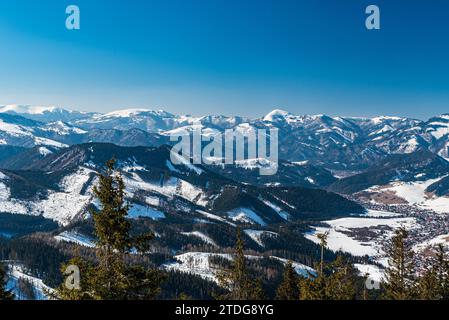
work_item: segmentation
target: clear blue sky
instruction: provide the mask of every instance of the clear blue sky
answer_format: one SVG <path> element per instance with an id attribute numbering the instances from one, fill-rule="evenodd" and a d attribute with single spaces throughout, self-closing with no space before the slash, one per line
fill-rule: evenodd
<path id="1" fill-rule="evenodd" d="M 370 116 L 379 114 L 402 115 L 423 118 L 449 111 L 449 1 L 443 0 L 303 0 L 70 0 L 15 0 L 0 2 L 0 104 L 24 104 L 55 105 L 77 109 L 101 111 L 132 107 L 165 109 L 174 113 L 205 114 L 238 114 L 246 116 L 260 116 L 275 108 L 282 108 L 297 114 L 324 113 L 334 115 Z M 365 30 L 365 7 L 370 4 L 380 5 L 382 31 Z M 65 6 L 76 3 L 81 9 L 81 31 L 65 30 Z"/>

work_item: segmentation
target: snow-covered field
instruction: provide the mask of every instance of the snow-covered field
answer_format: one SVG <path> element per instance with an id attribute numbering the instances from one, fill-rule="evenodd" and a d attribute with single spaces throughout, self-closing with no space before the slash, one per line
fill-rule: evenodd
<path id="1" fill-rule="evenodd" d="M 87 206 L 91 203 L 95 203 L 92 193 L 92 182 L 85 191 L 86 184 L 91 180 L 91 175 L 96 173 L 91 169 L 86 167 L 81 167 L 78 171 L 63 178 L 59 183 L 60 191 L 50 191 L 44 199 L 38 199 L 27 201 L 19 200 L 13 198 L 7 184 L 9 177 L 0 171 L 0 212 L 5 212 L 13 214 L 33 215 L 36 216 L 40 215 L 46 218 L 56 221 L 62 225 L 67 225 L 76 217 L 80 214 L 86 212 Z M 152 192 L 172 198 L 176 195 L 199 205 L 206 205 L 208 201 L 204 196 L 204 192 L 200 189 L 185 181 L 177 178 L 172 178 L 162 184 L 148 182 L 143 180 L 137 173 L 134 172 L 123 177 L 126 187 L 127 197 L 132 198 L 135 192 L 142 190 Z M 132 218 L 147 217 L 156 220 L 165 218 L 164 214 L 156 209 L 160 204 L 160 199 L 156 196 L 149 196 L 144 199 L 148 206 L 133 204 L 128 215 Z"/>
<path id="2" fill-rule="evenodd" d="M 21 291 L 19 287 L 19 279 L 23 279 L 27 281 L 32 285 L 34 293 L 36 300 L 48 300 L 47 293 L 52 293 L 53 289 L 44 284 L 42 280 L 38 278 L 28 275 L 24 269 L 20 265 L 12 264 L 8 264 L 8 281 L 6 286 L 7 290 L 11 290 L 15 295 L 15 299 L 20 300 L 25 300 L 27 299 Z"/>
<path id="3" fill-rule="evenodd" d="M 216 274 L 220 271 L 210 264 L 209 259 L 212 256 L 220 257 L 228 260 L 232 260 L 232 255 L 228 254 L 224 254 L 201 252 L 190 252 L 175 256 L 176 262 L 170 263 L 163 266 L 166 270 L 174 270 L 199 276 L 204 279 L 211 281 L 217 282 Z M 315 274 L 315 272 L 312 268 L 296 262 L 293 262 L 293 266 L 298 274 L 302 276 L 309 276 Z M 272 256 L 271 258 L 286 264 L 288 260 Z M 259 259 L 263 257 L 246 255 L 246 259 Z"/>
<path id="4" fill-rule="evenodd" d="M 88 204 L 92 201 L 92 195 L 88 191 L 84 196 L 80 193 L 90 178 L 90 173 L 94 172 L 86 168 L 80 168 L 78 171 L 63 178 L 59 185 L 62 191 L 50 191 L 47 198 L 33 201 L 23 201 L 12 198 L 9 188 L 5 185 L 4 181 L 8 177 L 0 177 L 0 212 L 5 212 L 14 214 L 41 215 L 46 218 L 54 220 L 65 226 L 85 209 Z"/>
<path id="5" fill-rule="evenodd" d="M 400 217 L 395 213 L 379 211 L 369 210 L 367 214 L 359 216 L 326 221 L 324 223 L 328 226 L 313 227 L 313 230 L 305 235 L 306 238 L 318 244 L 321 242 L 316 235 L 321 234 L 328 233 L 327 244 L 327 248 L 335 252 L 342 251 L 358 257 L 368 256 L 384 267 L 388 266 L 383 249 L 384 243 L 391 238 L 396 228 L 403 227 L 409 230 L 413 228 L 420 228 L 416 224 L 416 219 L 409 217 Z M 372 264 L 355 264 L 356 268 L 362 276 L 368 275 L 371 280 L 380 282 L 384 274 L 384 269 Z"/>
<path id="6" fill-rule="evenodd" d="M 375 186 L 367 189 L 368 192 L 377 193 L 386 193 L 393 194 L 403 200 L 410 205 L 418 207 L 422 209 L 432 210 L 438 213 L 449 213 L 449 197 L 440 197 L 427 193 L 426 190 L 429 186 L 445 177 L 441 177 L 436 179 L 430 179 L 425 181 L 409 182 L 393 182 L 385 186 Z"/>
<path id="7" fill-rule="evenodd" d="M 448 247 L 449 245 L 449 234 L 444 234 L 446 235 L 440 235 L 436 237 L 426 241 L 418 244 L 413 247 L 414 252 L 418 252 L 430 247 L 436 247 L 436 246 L 441 244 L 446 247 Z"/>
<path id="8" fill-rule="evenodd" d="M 288 220 L 289 216 L 289 214 L 281 209 L 280 207 L 267 200 L 266 200 L 261 197 L 259 197 L 259 201 L 260 200 L 266 205 L 275 211 L 282 219 L 287 220 Z"/>
<path id="9" fill-rule="evenodd" d="M 370 279 L 380 283 L 384 278 L 384 270 L 379 267 L 375 265 L 369 264 L 354 264 L 355 268 L 359 271 L 360 276 L 368 277 Z"/>
<path id="10" fill-rule="evenodd" d="M 249 208 L 241 207 L 230 211 L 227 213 L 230 219 L 234 221 L 238 221 L 252 224 L 256 223 L 262 226 L 266 225 L 265 221 L 256 213 L 251 209 Z"/>
<path id="11" fill-rule="evenodd" d="M 182 232 L 181 234 L 186 236 L 195 237 L 200 239 L 206 243 L 212 245 L 216 247 L 218 247 L 218 246 L 213 239 L 201 232 L 197 231 L 192 231 L 194 232 Z"/>
<path id="12" fill-rule="evenodd" d="M 274 232 L 257 230 L 246 229 L 245 231 L 244 229 L 245 234 L 246 234 L 261 247 L 265 247 L 265 244 L 263 243 L 262 236 L 276 237 L 279 235 L 278 234 Z"/>
<path id="13" fill-rule="evenodd" d="M 127 192 L 129 196 L 132 196 L 136 191 L 141 190 L 149 191 L 158 193 L 167 197 L 172 198 L 174 195 L 182 197 L 190 201 L 195 202 L 200 205 L 204 205 L 207 204 L 207 200 L 203 199 L 204 192 L 200 189 L 189 183 L 181 179 L 176 178 L 172 178 L 162 183 L 144 181 L 137 173 L 133 173 L 129 176 L 124 176 L 124 181 L 127 188 Z"/>
<path id="14" fill-rule="evenodd" d="M 306 234 L 306 238 L 316 243 L 320 242 L 317 236 L 318 234 L 328 232 L 328 248 L 335 252 L 340 251 L 347 252 L 355 256 L 379 256 L 381 253 L 381 243 L 392 236 L 393 230 L 399 227 L 412 228 L 415 226 L 415 218 L 380 218 L 358 217 L 350 217 L 323 222 L 329 226 L 323 227 L 313 227 L 313 231 Z"/>
<path id="15" fill-rule="evenodd" d="M 164 213 L 149 206 L 145 206 L 134 204 L 132 204 L 130 209 L 128 213 L 128 217 L 132 218 L 136 218 L 145 217 L 150 218 L 153 220 L 158 220 L 166 218 Z"/>
<path id="16" fill-rule="evenodd" d="M 95 241 L 92 239 L 86 236 L 76 232 L 72 231 L 65 231 L 54 237 L 56 241 L 60 241 L 78 244 L 79 245 L 91 248 L 95 247 Z"/>

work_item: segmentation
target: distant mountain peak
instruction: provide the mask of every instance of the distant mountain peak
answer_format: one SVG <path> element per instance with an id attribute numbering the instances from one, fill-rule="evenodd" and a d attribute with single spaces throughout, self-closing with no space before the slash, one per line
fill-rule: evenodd
<path id="1" fill-rule="evenodd" d="M 95 113 L 76 111 L 64 108 L 53 106 L 41 106 L 25 105 L 13 104 L 11 105 L 0 105 L 0 114 L 4 114 L 19 115 L 27 118 L 33 120 L 44 122 L 49 122 L 62 121 L 67 122 L 81 119 L 93 116 Z"/>
<path id="2" fill-rule="evenodd" d="M 153 115 L 163 117 L 173 117 L 173 115 L 163 110 L 155 110 L 140 108 L 128 108 L 130 109 L 115 110 L 117 111 L 110 112 L 99 116 L 101 117 L 110 118 L 108 117 L 126 118 L 135 116 L 152 114 Z"/>
<path id="3" fill-rule="evenodd" d="M 287 111 L 280 109 L 275 109 L 266 115 L 263 119 L 264 121 L 271 122 L 283 121 L 291 117 L 295 117 L 294 115 Z"/>
<path id="4" fill-rule="evenodd" d="M 53 106 L 39 106 L 23 105 L 14 104 L 10 105 L 0 106 L 0 113 L 9 113 L 24 114 L 37 115 L 41 115 L 45 113 L 62 112 L 64 111 L 69 112 L 73 112 L 73 111 L 60 108 Z"/>

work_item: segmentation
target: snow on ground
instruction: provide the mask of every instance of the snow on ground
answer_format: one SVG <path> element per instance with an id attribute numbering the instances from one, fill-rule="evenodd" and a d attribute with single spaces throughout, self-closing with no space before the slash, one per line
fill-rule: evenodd
<path id="1" fill-rule="evenodd" d="M 94 172 L 86 168 L 80 168 L 77 172 L 71 175 L 64 177 L 60 184 L 63 192 L 52 192 L 48 195 L 48 199 L 34 203 L 34 209 L 38 212 L 42 212 L 44 217 L 55 220 L 63 225 L 67 225 L 71 221 L 80 213 L 84 211 L 92 199 L 92 194 L 81 195 L 81 192 L 85 185 L 90 179 L 90 174 Z"/>
<path id="2" fill-rule="evenodd" d="M 216 247 L 218 247 L 218 246 L 213 239 L 212 239 L 208 236 L 198 231 L 193 231 L 195 232 L 183 232 L 180 234 L 187 236 L 191 236 L 196 237 L 202 240 L 206 243 L 210 244 Z"/>
<path id="3" fill-rule="evenodd" d="M 35 144 L 38 145 L 51 146 L 59 148 L 66 148 L 69 146 L 67 145 L 50 139 L 38 137 L 34 137 Z"/>
<path id="4" fill-rule="evenodd" d="M 161 183 L 152 182 L 144 181 L 137 173 L 133 173 L 129 176 L 125 176 L 123 177 L 127 190 L 128 195 L 131 196 L 137 191 L 142 190 L 156 192 L 171 198 L 176 195 L 182 197 L 191 202 L 196 202 L 201 205 L 202 205 L 208 202 L 203 199 L 203 190 L 181 179 L 175 178 L 171 178 L 161 184 Z"/>
<path id="5" fill-rule="evenodd" d="M 305 277 L 310 277 L 311 275 L 315 276 L 317 275 L 315 270 L 312 268 L 300 263 L 292 261 L 292 265 L 298 275 Z M 285 266 L 287 264 L 289 260 L 287 259 L 271 256 L 271 258 L 281 261 Z"/>
<path id="6" fill-rule="evenodd" d="M 23 201 L 10 198 L 10 191 L 0 180 L 0 212 L 7 212 L 13 214 L 43 215 L 44 217 L 58 222 L 63 225 L 67 225 L 75 217 L 85 209 L 92 199 L 92 195 L 88 193 L 85 195 L 81 195 L 81 191 L 84 187 L 85 183 L 89 182 L 91 170 L 86 168 L 80 168 L 78 171 L 63 178 L 59 184 L 61 191 L 50 191 L 46 199 L 31 201 Z"/>
<path id="7" fill-rule="evenodd" d="M 231 255 L 221 254 L 217 254 L 197 252 L 190 252 L 176 256 L 175 255 L 176 262 L 170 263 L 163 266 L 165 268 L 169 270 L 174 270 L 199 276 L 204 279 L 211 281 L 217 282 L 216 275 L 218 270 L 212 267 L 209 262 L 209 257 L 213 255 L 221 257 L 227 259 L 231 259 Z"/>
<path id="8" fill-rule="evenodd" d="M 145 217 L 150 218 L 153 220 L 158 220 L 163 219 L 165 218 L 165 214 L 151 207 L 134 204 L 132 204 L 130 209 L 128 213 L 128 217 L 136 219 L 141 217 Z"/>
<path id="9" fill-rule="evenodd" d="M 205 211 L 199 210 L 196 211 L 196 212 L 211 220 L 213 220 L 229 224 L 230 225 L 235 227 L 236 225 L 219 216 L 216 215 Z"/>
<path id="10" fill-rule="evenodd" d="M 253 158 L 255 159 L 251 159 L 239 160 L 235 161 L 235 166 L 238 167 L 242 168 L 246 170 L 252 170 L 265 168 L 268 169 L 275 171 L 276 168 L 277 170 L 278 164 L 275 162 L 273 162 L 265 158 Z"/>
<path id="11" fill-rule="evenodd" d="M 38 151 L 42 156 L 46 156 L 53 153 L 53 152 L 48 149 L 45 147 L 40 147 L 39 146 Z"/>
<path id="12" fill-rule="evenodd" d="M 436 237 L 423 242 L 416 245 L 413 248 L 414 251 L 417 252 L 424 250 L 427 248 L 431 247 L 435 247 L 441 244 L 447 247 L 449 246 L 449 234 L 443 234 L 445 235 L 440 235 Z"/>
<path id="13" fill-rule="evenodd" d="M 426 189 L 431 185 L 445 177 L 441 177 L 436 179 L 430 179 L 425 181 L 409 182 L 393 182 L 386 186 L 375 186 L 368 189 L 366 191 L 375 192 L 390 192 L 403 199 L 408 202 L 409 205 L 414 205 L 424 209 L 429 209 L 439 213 L 449 213 L 449 197 L 439 197 L 426 193 Z"/>
<path id="14" fill-rule="evenodd" d="M 151 196 L 147 196 L 149 197 L 145 197 L 145 202 L 149 205 L 157 207 L 160 205 L 160 199 L 157 197 Z"/>
<path id="15" fill-rule="evenodd" d="M 46 292 L 52 293 L 53 289 L 44 284 L 42 280 L 38 278 L 31 276 L 26 273 L 22 267 L 14 264 L 8 264 L 8 281 L 6 286 L 7 290 L 11 290 L 15 295 L 16 300 L 25 300 L 25 298 L 21 292 L 18 285 L 19 279 L 23 279 L 28 281 L 32 284 L 36 298 L 36 300 L 47 300 L 48 298 Z"/>
<path id="16" fill-rule="evenodd" d="M 190 159 L 187 159 L 185 158 L 181 155 L 175 152 L 171 152 L 171 157 L 173 157 L 178 163 L 183 165 L 189 169 L 189 170 L 194 172 L 198 175 L 201 175 L 203 172 L 203 170 L 193 165 L 190 161 Z"/>
<path id="17" fill-rule="evenodd" d="M 329 232 L 327 241 L 328 241 L 327 247 L 334 252 L 340 251 L 347 252 L 355 256 L 378 256 L 381 252 L 381 247 L 378 240 L 383 240 L 391 237 L 394 231 L 389 228 L 395 229 L 401 226 L 411 229 L 415 224 L 415 218 L 373 218 L 351 217 L 327 221 L 323 222 L 329 227 L 313 227 L 314 231 L 304 234 L 306 238 L 318 244 L 320 241 L 316 235 Z M 377 235 L 373 238 L 365 239 L 361 240 L 356 238 L 358 235 L 357 229 L 369 230 Z"/>
<path id="18" fill-rule="evenodd" d="M 91 248 L 95 247 L 95 243 L 94 240 L 89 237 L 73 231 L 65 231 L 54 237 L 56 241 L 60 241 L 78 244 L 79 245 Z"/>
<path id="19" fill-rule="evenodd" d="M 266 200 L 261 197 L 259 197 L 259 201 L 260 200 L 266 205 L 275 211 L 282 219 L 287 220 L 288 220 L 289 216 L 289 214 L 281 209 L 280 207 L 267 200 Z"/>
<path id="20" fill-rule="evenodd" d="M 217 267 L 210 264 L 209 259 L 212 256 L 220 257 L 229 260 L 233 260 L 232 255 L 228 254 L 211 253 L 203 252 L 190 252 L 175 256 L 176 262 L 166 264 L 162 267 L 169 270 L 174 270 L 199 276 L 204 279 L 218 283 L 216 276 L 218 271 Z M 297 262 L 293 262 L 293 265 L 297 273 L 302 276 L 310 276 L 310 274 L 315 274 L 313 269 Z M 272 256 L 269 258 L 275 259 L 285 264 L 289 261 L 282 258 Z M 244 255 L 248 259 L 259 259 L 264 258 L 261 256 L 256 256 Z"/>
<path id="21" fill-rule="evenodd" d="M 277 233 L 268 231 L 263 231 L 257 230 L 247 229 L 243 231 L 254 241 L 260 246 L 263 247 L 265 246 L 262 240 L 262 236 L 265 235 L 271 237 L 277 237 L 278 235 Z"/>
<path id="22" fill-rule="evenodd" d="M 356 215 L 362 217 L 381 218 L 390 218 L 401 217 L 402 215 L 397 213 L 382 211 L 380 211 L 368 209 L 366 213 L 358 214 Z"/>
<path id="23" fill-rule="evenodd" d="M 238 221 L 252 224 L 256 223 L 262 226 L 266 226 L 266 224 L 261 217 L 256 214 L 252 209 L 241 207 L 242 208 L 237 208 L 230 211 L 226 214 L 234 221 Z"/>
<path id="24" fill-rule="evenodd" d="M 366 276 L 370 279 L 379 283 L 384 279 L 385 270 L 382 269 L 375 265 L 369 264 L 354 264 L 355 268 L 359 271 L 360 276 L 364 277 Z"/>

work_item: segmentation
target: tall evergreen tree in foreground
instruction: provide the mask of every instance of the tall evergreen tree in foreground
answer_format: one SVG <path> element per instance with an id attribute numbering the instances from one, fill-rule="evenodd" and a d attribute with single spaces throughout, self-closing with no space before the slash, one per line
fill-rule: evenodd
<path id="1" fill-rule="evenodd" d="M 258 300 L 265 299 L 261 282 L 256 280 L 252 280 L 248 272 L 246 259 L 244 255 L 244 244 L 241 235 L 240 229 L 237 229 L 237 238 L 234 257 L 231 269 L 220 272 L 217 276 L 220 285 L 228 290 L 228 293 L 219 297 L 220 299 L 233 300 Z"/>
<path id="2" fill-rule="evenodd" d="M 106 171 L 99 175 L 99 183 L 94 189 L 94 193 L 100 203 L 100 211 L 91 210 L 91 212 L 95 225 L 95 232 L 98 239 L 96 247 L 96 264 L 91 264 L 78 257 L 66 264 L 79 266 L 81 278 L 80 290 L 71 290 L 63 285 L 58 289 L 56 295 L 58 299 L 79 300 L 85 299 L 106 300 L 153 299 L 159 291 L 159 286 L 163 279 L 158 271 L 150 269 L 137 265 L 128 265 L 125 260 L 126 256 L 133 247 L 144 253 L 148 248 L 148 243 L 153 236 L 149 234 L 134 238 L 130 236 L 130 224 L 127 218 L 129 207 L 125 200 L 125 186 L 121 174 L 115 170 L 115 160 L 109 160 L 106 165 Z M 64 271 L 66 266 L 62 266 Z"/>
<path id="3" fill-rule="evenodd" d="M 418 284 L 419 294 L 419 298 L 425 300 L 449 300 L 449 261 L 443 245 L 440 244 L 436 249 L 435 256 L 430 259 L 427 265 L 424 273 L 420 278 Z"/>
<path id="4" fill-rule="evenodd" d="M 0 301 L 3 300 L 13 300 L 14 298 L 14 296 L 10 291 L 6 290 L 6 273 L 3 265 L 0 262 Z"/>
<path id="5" fill-rule="evenodd" d="M 407 300 L 416 298 L 416 282 L 414 260 L 413 258 L 414 254 L 411 249 L 411 245 L 407 242 L 408 233 L 405 228 L 400 228 L 395 231 L 395 234 L 386 248 L 386 253 L 388 257 L 389 266 L 386 271 L 385 276 L 384 289 L 385 287 L 384 298 L 388 300 Z"/>
<path id="6" fill-rule="evenodd" d="M 299 289 L 300 293 L 299 298 L 302 300 L 327 300 L 326 292 L 327 282 L 327 277 L 325 273 L 324 251 L 327 246 L 327 242 L 328 232 L 322 234 L 318 234 L 317 236 L 320 241 L 320 262 L 316 269 L 318 274 L 311 274 L 307 277 L 301 278 L 299 280 Z"/>
<path id="7" fill-rule="evenodd" d="M 276 298 L 280 300 L 299 300 L 299 280 L 295 270 L 291 261 L 286 264 L 282 283 L 281 283 L 276 293 Z"/>
<path id="8" fill-rule="evenodd" d="M 357 272 L 352 264 L 348 263 L 342 256 L 337 256 L 336 260 L 330 265 L 330 274 L 327 279 L 326 288 L 326 295 L 327 299 L 336 300 L 352 300 L 356 299 L 357 287 L 356 280 L 357 276 Z"/>

